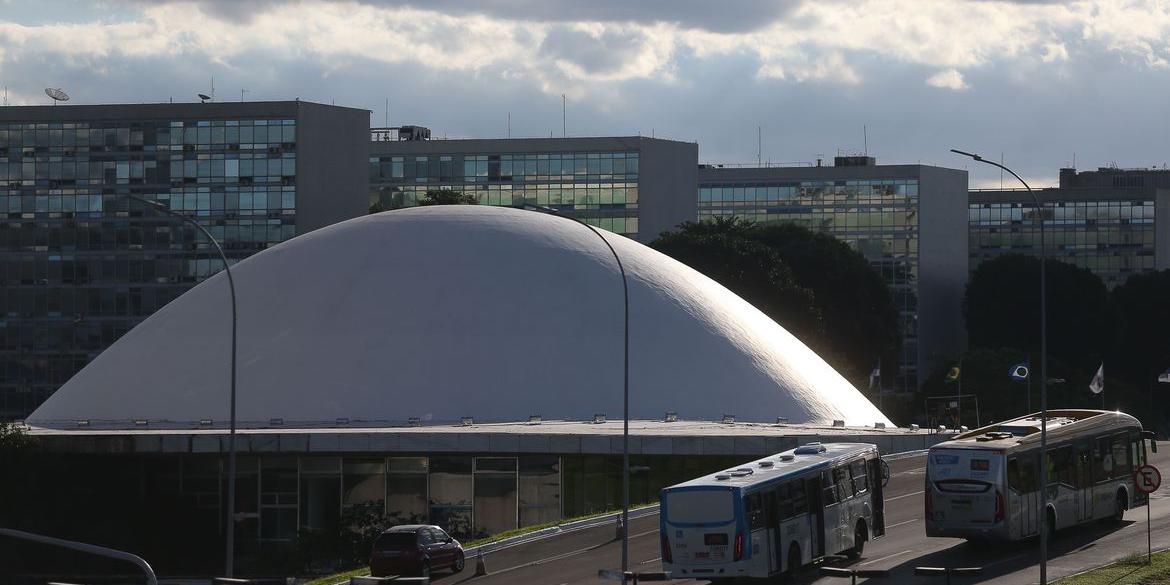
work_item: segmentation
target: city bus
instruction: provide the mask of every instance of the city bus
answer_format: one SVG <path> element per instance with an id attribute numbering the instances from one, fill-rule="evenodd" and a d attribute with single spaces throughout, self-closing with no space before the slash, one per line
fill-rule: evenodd
<path id="1" fill-rule="evenodd" d="M 1148 504 L 1148 497 L 1134 489 L 1133 470 L 1146 462 L 1145 439 L 1150 439 L 1151 449 L 1156 451 L 1152 433 L 1143 431 L 1138 419 L 1120 412 L 1064 409 L 1048 411 L 1047 438 L 1047 468 L 1048 504 L 1043 513 L 1040 509 L 1040 414 L 1032 414 L 970 431 L 928 449 L 924 493 L 926 536 L 955 537 L 976 540 L 1018 540 L 1038 536 L 1041 529 L 1054 531 L 1090 521 L 1110 518 L 1120 521 L 1127 510 Z"/>
<path id="2" fill-rule="evenodd" d="M 660 537 L 663 568 L 677 578 L 728 579 L 796 574 L 801 567 L 830 554 L 845 554 L 853 558 L 860 557 L 866 541 L 884 535 L 883 488 L 889 473 L 875 445 L 852 443 L 810 443 L 803 446 L 663 489 L 660 495 Z"/>

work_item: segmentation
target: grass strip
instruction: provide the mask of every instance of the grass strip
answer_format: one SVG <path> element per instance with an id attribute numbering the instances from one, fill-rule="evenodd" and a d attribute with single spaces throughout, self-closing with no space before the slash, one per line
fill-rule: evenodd
<path id="1" fill-rule="evenodd" d="M 1170 585 L 1170 551 L 1162 551 L 1153 554 L 1151 563 L 1147 564 L 1147 556 L 1143 553 L 1134 553 L 1112 564 L 1057 581 L 1058 585 Z"/>

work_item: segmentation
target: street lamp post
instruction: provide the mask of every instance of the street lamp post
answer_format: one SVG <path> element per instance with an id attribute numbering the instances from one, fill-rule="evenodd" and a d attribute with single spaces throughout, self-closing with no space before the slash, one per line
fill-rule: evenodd
<path id="1" fill-rule="evenodd" d="M 1020 176 L 1006 166 L 991 160 L 986 159 L 979 155 L 951 148 L 954 153 L 969 157 L 976 161 L 988 164 L 1004 170 L 1020 181 L 1034 201 L 1036 211 L 1039 215 L 1040 235 L 1040 314 L 1041 402 L 1041 433 L 1040 472 L 1042 479 L 1040 514 L 1043 514 L 1040 532 L 1040 585 L 1047 585 L 1047 549 L 1049 528 L 1047 518 L 1048 491 L 1047 462 L 1047 396 L 1048 378 L 1047 374 L 1046 329 L 1047 312 L 1046 307 L 1046 265 L 1047 255 L 1045 237 L 1045 222 L 1043 206 L 1038 196 Z"/>
<path id="2" fill-rule="evenodd" d="M 225 559 L 225 573 L 227 577 L 234 577 L 234 531 L 236 476 L 236 409 L 237 305 L 234 282 L 227 257 L 219 243 L 206 228 L 190 217 L 176 212 L 160 202 L 128 193 L 128 198 L 142 203 L 151 208 L 189 223 L 202 233 L 213 245 L 222 260 L 228 281 L 231 300 L 231 345 L 230 368 L 230 404 L 228 469 L 227 524 Z"/>
<path id="3" fill-rule="evenodd" d="M 522 204 L 519 208 L 543 212 L 573 221 L 586 227 L 603 242 L 615 259 L 623 284 L 624 333 L 623 400 L 623 465 L 622 488 L 623 497 L 621 541 L 622 560 L 621 569 L 624 582 L 629 572 L 629 513 L 630 501 L 629 490 L 630 476 L 629 453 L 629 310 L 629 293 L 627 276 L 620 258 L 612 244 L 593 226 L 577 218 L 559 214 L 556 209 L 544 206 L 531 204 Z"/>

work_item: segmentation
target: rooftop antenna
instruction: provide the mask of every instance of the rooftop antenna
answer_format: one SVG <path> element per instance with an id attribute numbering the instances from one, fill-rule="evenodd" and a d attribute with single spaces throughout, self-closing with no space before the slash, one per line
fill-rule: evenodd
<path id="1" fill-rule="evenodd" d="M 867 130 L 867 126 L 863 124 L 863 148 L 864 156 L 868 156 L 868 149 Z"/>
<path id="2" fill-rule="evenodd" d="M 4 86 L 4 90 L 3 103 L 4 106 L 8 106 L 8 91 L 7 86 Z"/>
<path id="3" fill-rule="evenodd" d="M 245 101 L 245 94 L 249 91 L 246 89 L 241 88 L 240 92 L 241 94 L 240 101 L 243 102 Z"/>
<path id="4" fill-rule="evenodd" d="M 67 101 L 71 98 L 61 88 L 45 88 L 44 91 L 53 101 L 53 106 L 58 102 L 62 102 Z"/>
<path id="5" fill-rule="evenodd" d="M 757 167 L 762 166 L 762 126 L 757 126 L 757 136 L 758 140 L 757 151 Z"/>

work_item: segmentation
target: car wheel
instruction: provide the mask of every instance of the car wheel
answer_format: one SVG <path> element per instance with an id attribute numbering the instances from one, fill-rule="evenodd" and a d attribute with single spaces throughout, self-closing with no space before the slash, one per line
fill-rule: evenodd
<path id="1" fill-rule="evenodd" d="M 856 524 L 854 539 L 855 537 L 855 543 L 853 547 L 846 552 L 846 556 L 851 559 L 855 560 L 861 557 L 863 552 L 867 536 L 866 525 L 860 521 Z"/>
<path id="2" fill-rule="evenodd" d="M 464 553 L 458 551 L 455 561 L 452 566 L 453 573 L 459 573 L 464 569 L 465 565 L 465 558 Z"/>

